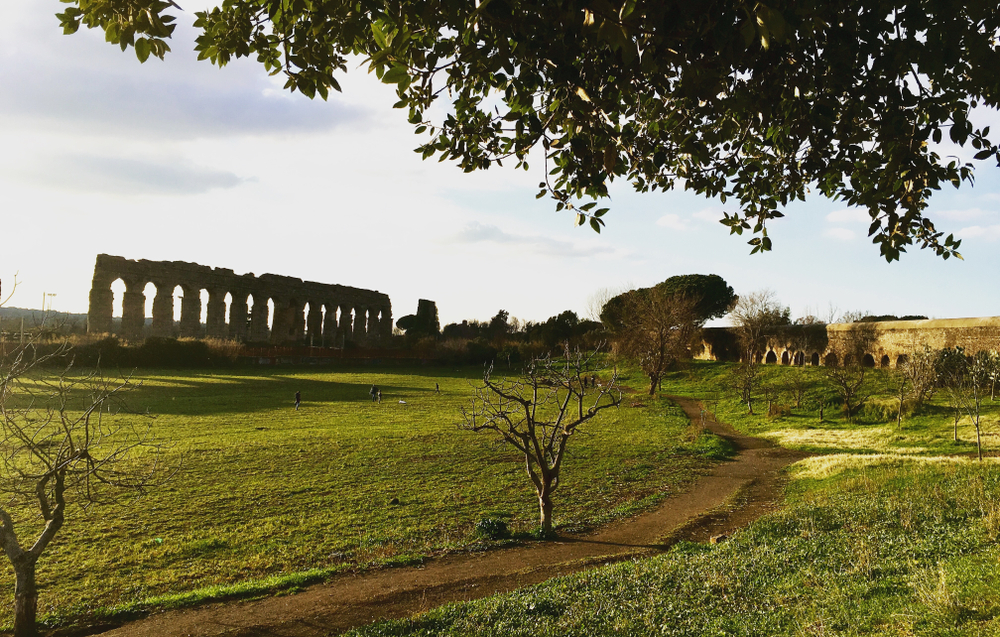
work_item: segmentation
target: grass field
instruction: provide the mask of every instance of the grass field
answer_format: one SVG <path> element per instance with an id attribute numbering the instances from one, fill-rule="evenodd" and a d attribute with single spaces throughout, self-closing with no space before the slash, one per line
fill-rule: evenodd
<path id="1" fill-rule="evenodd" d="M 869 384 L 875 393 L 852 423 L 842 415 L 838 395 L 823 383 L 823 368 L 764 365 L 763 382 L 779 388 L 792 376 L 802 379 L 808 387 L 800 407 L 795 407 L 792 396 L 778 389 L 775 403 L 786 413 L 776 417 L 767 416 L 767 403 L 758 397 L 754 415 L 749 415 L 746 408 L 725 386 L 731 365 L 697 362 L 687 370 L 671 373 L 663 382 L 663 391 L 702 399 L 720 419 L 747 433 L 766 437 L 785 447 L 819 453 L 898 454 L 912 456 L 975 454 L 975 432 L 967 415 L 959 418 L 959 442 L 955 442 L 953 434 L 954 412 L 944 392 L 939 392 L 917 413 L 905 413 L 901 429 L 896 426 L 897 401 L 888 385 L 887 370 L 869 369 Z M 984 451 L 1000 452 L 1000 394 L 995 401 L 985 400 L 982 407 Z"/>
<path id="2" fill-rule="evenodd" d="M 670 635 L 675 636 L 791 636 L 948 635 L 989 636 L 1000 634 L 1000 472 L 994 463 L 988 472 L 971 463 L 933 463 L 908 460 L 888 463 L 848 463 L 822 478 L 801 476 L 810 472 L 808 462 L 798 469 L 786 509 L 763 518 L 721 545 L 681 544 L 662 556 L 629 562 L 553 580 L 528 589 L 468 603 L 444 606 L 412 620 L 381 623 L 348 633 L 353 637 L 569 637 Z"/>
<path id="3" fill-rule="evenodd" d="M 1000 462 L 992 457 L 981 463 L 968 457 L 974 449 L 968 421 L 960 423 L 961 443 L 952 442 L 952 413 L 940 396 L 919 415 L 910 415 L 898 431 L 891 411 L 877 405 L 888 396 L 876 396 L 875 404 L 852 424 L 839 416 L 833 395 L 819 384 L 821 370 L 768 369 L 769 382 L 780 382 L 784 374 L 807 373 L 816 382 L 801 407 L 781 417 L 751 416 L 725 389 L 726 364 L 698 364 L 665 380 L 664 391 L 700 397 L 727 422 L 746 432 L 767 436 L 784 445 L 821 454 L 792 466 L 786 508 L 764 517 L 720 545 L 681 544 L 662 556 L 611 566 L 555 580 L 528 589 L 473 602 L 446 606 L 411 620 L 382 623 L 353 631 L 352 637 L 483 636 L 496 637 L 633 635 L 732 636 L 1000 635 Z M 995 435 L 999 402 L 987 404 L 987 432 Z"/>
<path id="4" fill-rule="evenodd" d="M 226 597 L 266 594 L 319 580 L 341 570 L 407 563 L 443 551 L 476 549 L 486 544 L 472 533 L 475 523 L 484 517 L 505 518 L 515 532 L 528 533 L 537 525 L 537 503 L 518 457 L 489 438 L 457 429 L 460 407 L 467 403 L 479 369 L 447 370 L 430 368 L 415 370 L 296 371 L 279 369 L 215 373 L 189 372 L 142 373 L 143 386 L 129 398 L 133 408 L 155 414 L 154 435 L 172 444 L 164 459 L 178 470 L 172 481 L 125 507 L 70 508 L 67 524 L 39 562 L 39 612 L 48 625 L 86 622 L 97 618 Z M 627 400 L 619 410 L 608 410 L 572 443 L 555 501 L 555 524 L 566 530 L 580 529 L 637 511 L 681 489 L 726 451 L 718 439 L 695 433 L 681 411 L 666 401 Z M 383 389 L 383 404 L 372 404 L 367 391 L 374 382 Z M 7 600 L 12 595 L 13 575 L 5 562 L 0 581 L 7 582 Z M 0 605 L 0 624 L 9 626 L 11 603 Z M 294 392 L 302 391 L 303 408 L 292 411 Z"/>

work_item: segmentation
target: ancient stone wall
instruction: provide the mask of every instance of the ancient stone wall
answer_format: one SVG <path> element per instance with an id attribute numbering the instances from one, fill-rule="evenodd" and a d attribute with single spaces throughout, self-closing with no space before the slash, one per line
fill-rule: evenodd
<path id="1" fill-rule="evenodd" d="M 100 254 L 96 259 L 88 317 L 88 333 L 111 333 L 114 296 L 111 285 L 120 278 L 125 284 L 122 305 L 121 336 L 130 341 L 145 337 L 145 288 L 150 282 L 156 287 L 152 304 L 152 322 L 147 335 L 166 337 L 218 337 L 250 342 L 278 344 L 307 344 L 330 347 L 343 347 L 347 342 L 363 346 L 375 346 L 388 341 L 392 331 L 391 303 L 388 296 L 379 292 L 338 285 L 322 284 L 268 273 L 257 277 L 252 274 L 236 275 L 232 270 L 176 261 L 129 260 L 122 257 Z M 182 290 L 180 322 L 174 323 L 174 291 L 178 286 Z M 202 326 L 202 289 L 208 292 L 205 322 Z M 273 318 L 267 303 L 273 301 Z M 227 312 L 226 296 L 230 299 Z"/>
<path id="2" fill-rule="evenodd" d="M 763 363 L 810 365 L 842 365 L 856 357 L 865 365 L 873 367 L 894 367 L 911 353 L 926 346 L 935 349 L 961 346 L 970 354 L 980 350 L 1000 351 L 1000 317 L 971 318 L 839 324 L 820 326 L 788 326 L 777 328 L 767 338 L 766 350 L 759 354 Z M 735 337 L 728 328 L 710 328 L 705 330 L 703 341 L 694 357 L 705 360 L 738 360 L 739 350 L 735 346 Z"/>

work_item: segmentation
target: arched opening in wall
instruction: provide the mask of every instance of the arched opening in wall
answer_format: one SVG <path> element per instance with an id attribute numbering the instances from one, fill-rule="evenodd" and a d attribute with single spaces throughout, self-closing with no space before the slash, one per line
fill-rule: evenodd
<path id="1" fill-rule="evenodd" d="M 853 356 L 850 354 L 846 354 L 843 359 L 843 365 L 846 367 L 850 367 L 853 363 Z"/>
<path id="2" fill-rule="evenodd" d="M 273 329 L 273 325 L 275 316 L 275 304 L 274 299 L 268 298 L 267 302 L 268 310 L 268 318 L 267 322 L 269 334 L 272 329 Z"/>
<path id="3" fill-rule="evenodd" d="M 811 355 L 810 360 L 810 364 L 813 366 L 819 366 L 820 362 L 820 356 L 818 352 L 815 352 Z"/>
<path id="4" fill-rule="evenodd" d="M 882 368 L 886 368 L 890 367 L 890 359 L 888 355 L 883 355 L 881 358 L 880 365 Z"/>
<path id="5" fill-rule="evenodd" d="M 838 359 L 835 353 L 831 352 L 824 357 L 824 365 L 828 367 L 838 367 Z"/>
<path id="6" fill-rule="evenodd" d="M 868 368 L 875 368 L 875 360 L 871 354 L 865 354 L 862 359 L 862 366 Z"/>
<path id="7" fill-rule="evenodd" d="M 778 361 L 777 356 L 773 350 L 769 350 L 766 356 L 765 361 L 766 364 L 774 364 Z"/>
<path id="8" fill-rule="evenodd" d="M 112 281 L 111 288 L 113 295 L 112 324 L 112 333 L 116 334 L 120 334 L 121 318 L 123 314 L 123 302 L 126 286 L 124 282 L 120 277 Z"/>
<path id="9" fill-rule="evenodd" d="M 304 331 L 300 334 L 304 340 L 306 346 L 312 346 L 314 338 L 310 315 L 312 308 L 312 302 L 306 301 L 302 308 L 302 314 L 305 322 Z M 290 329 L 290 333 L 294 333 L 294 329 Z M 300 319 L 295 316 L 296 321 Z"/>
<path id="10" fill-rule="evenodd" d="M 153 304 L 157 291 L 155 284 L 148 281 L 143 290 L 144 298 L 144 311 L 143 334 L 144 338 L 150 336 L 153 312 Z"/>
<path id="11" fill-rule="evenodd" d="M 224 303 L 223 321 L 227 329 L 226 329 L 225 334 L 229 339 L 233 339 L 235 336 L 235 332 L 231 327 L 231 312 L 233 297 L 231 293 L 227 292 L 223 299 Z"/>
<path id="12" fill-rule="evenodd" d="M 799 366 L 803 366 L 805 362 L 804 352 L 796 352 L 794 359 L 794 365 Z"/>
<path id="13" fill-rule="evenodd" d="M 173 290 L 172 294 L 173 298 L 173 309 L 174 335 L 176 335 L 177 325 L 181 319 L 181 313 L 182 301 L 184 294 L 184 290 L 180 285 L 176 285 Z"/>
<path id="14" fill-rule="evenodd" d="M 252 341 L 254 337 L 254 335 L 251 330 L 253 312 L 254 298 L 252 294 L 247 294 L 247 312 L 245 322 L 246 322 L 245 331 L 245 340 Z"/>
<path id="15" fill-rule="evenodd" d="M 782 353 L 781 360 L 781 364 L 784 365 L 788 365 L 790 361 L 788 352 L 787 350 Z"/>
<path id="16" fill-rule="evenodd" d="M 201 330 L 200 333 L 204 335 L 204 329 L 208 322 L 207 319 L 207 315 L 210 295 L 207 289 L 199 289 L 200 305 L 200 311 L 199 324 Z"/>
<path id="17" fill-rule="evenodd" d="M 901 365 L 905 365 L 908 361 L 908 357 L 904 354 L 905 355 L 899 355 L 896 360 L 896 367 L 900 367 Z"/>

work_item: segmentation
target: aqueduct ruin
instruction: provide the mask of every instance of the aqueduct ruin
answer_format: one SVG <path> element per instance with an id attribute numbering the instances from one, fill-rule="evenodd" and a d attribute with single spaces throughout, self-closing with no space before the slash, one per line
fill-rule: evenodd
<path id="1" fill-rule="evenodd" d="M 1000 317 L 968 318 L 870 322 L 841 324 L 792 326 L 777 327 L 768 335 L 765 351 L 759 353 L 761 362 L 788 365 L 812 365 L 839 366 L 846 363 L 859 342 L 863 342 L 863 351 L 857 353 L 862 365 L 870 367 L 893 367 L 905 360 L 909 354 L 926 346 L 935 349 L 951 347 L 963 347 L 969 354 L 980 350 L 1000 351 Z M 728 328 L 710 328 L 705 330 L 701 350 L 695 357 L 706 360 L 739 360 L 735 334 Z"/>
<path id="2" fill-rule="evenodd" d="M 338 285 L 321 284 L 290 277 L 267 274 L 256 277 L 252 274 L 236 275 L 232 270 L 176 261 L 129 260 L 118 256 L 99 254 L 96 261 L 88 311 L 88 333 L 112 333 L 114 294 L 112 286 L 118 279 L 124 283 L 120 334 L 126 340 L 140 340 L 146 336 L 171 337 L 213 337 L 274 344 L 309 344 L 340 348 L 347 342 L 363 346 L 376 346 L 388 340 L 392 331 L 391 303 L 388 296 L 379 292 Z M 150 283 L 156 288 L 152 302 L 152 323 L 146 331 L 146 288 Z M 174 291 L 179 287 L 182 291 L 179 323 L 174 321 Z M 207 291 L 205 319 L 202 324 L 202 290 Z"/>

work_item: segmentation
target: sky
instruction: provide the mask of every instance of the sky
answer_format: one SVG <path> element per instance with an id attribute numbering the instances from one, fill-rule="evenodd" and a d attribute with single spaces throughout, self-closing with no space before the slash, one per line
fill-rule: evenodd
<path id="1" fill-rule="evenodd" d="M 733 206 L 681 192 L 637 194 L 625 183 L 613 183 L 606 229 L 600 234 L 573 225 L 573 214 L 555 211 L 552 200 L 535 198 L 543 164 L 534 161 L 527 172 L 505 167 L 467 175 L 452 162 L 422 161 L 413 150 L 419 143 L 403 111 L 393 109 L 394 91 L 359 67 L 340 78 L 343 91 L 324 103 L 283 91 L 281 77 L 269 77 L 255 61 L 239 60 L 222 69 L 195 59 L 191 13 L 181 15 L 166 61 L 138 62 L 133 54 L 106 43 L 97 29 L 64 37 L 54 15 L 65 6 L 55 0 L 10 3 L 0 26 L 0 273 L 5 297 L 15 274 L 20 283 L 8 305 L 39 308 L 46 293 L 54 310 L 85 313 L 96 254 L 105 253 L 136 259 L 190 261 L 243 273 L 271 273 L 376 290 L 390 295 L 395 318 L 415 312 L 418 298 L 435 300 L 442 324 L 469 319 L 487 320 L 501 308 L 523 320 L 543 320 L 569 308 L 584 316 L 598 290 L 652 285 L 680 273 L 719 274 L 740 294 L 768 287 L 796 315 L 851 311 L 944 318 L 1000 315 L 1000 304 L 990 282 L 1000 266 L 1000 169 L 980 164 L 975 187 L 939 192 L 927 212 L 940 229 L 961 237 L 964 261 L 948 260 L 915 249 L 888 265 L 867 237 L 867 213 L 818 196 L 785 209 L 786 217 L 768 226 L 774 251 L 750 256 L 746 237 L 732 236 L 718 221 Z M 181 3 L 190 13 L 209 3 L 202 0 Z"/>

